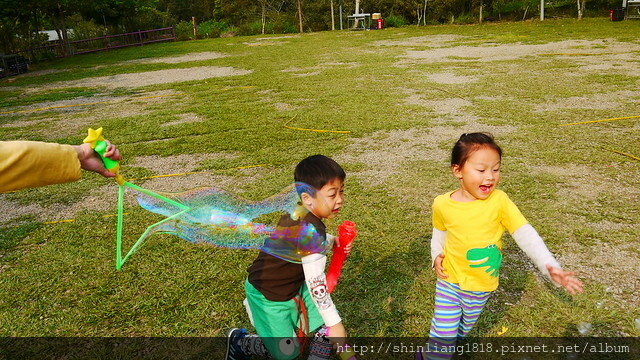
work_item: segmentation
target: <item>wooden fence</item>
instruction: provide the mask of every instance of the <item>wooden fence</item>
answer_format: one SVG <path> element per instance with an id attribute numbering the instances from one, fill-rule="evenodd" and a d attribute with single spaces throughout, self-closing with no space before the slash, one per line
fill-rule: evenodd
<path id="1" fill-rule="evenodd" d="M 173 27 L 167 27 L 165 28 L 155 29 L 115 35 L 111 35 L 87 39 L 71 41 L 66 45 L 62 42 L 23 50 L 19 51 L 18 54 L 35 61 L 65 56 L 65 48 L 66 46 L 68 55 L 74 55 L 139 45 L 165 41 L 172 41 L 176 40 L 175 31 Z"/>

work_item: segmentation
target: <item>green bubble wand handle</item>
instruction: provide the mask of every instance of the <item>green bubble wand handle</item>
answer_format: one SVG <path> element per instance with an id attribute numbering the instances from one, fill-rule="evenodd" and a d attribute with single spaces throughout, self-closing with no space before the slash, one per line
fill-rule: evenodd
<path id="1" fill-rule="evenodd" d="M 96 130 L 89 128 L 88 132 L 88 136 L 82 141 L 85 143 L 89 143 L 91 147 L 101 158 L 104 165 L 106 169 L 116 174 L 115 178 L 119 185 L 123 185 L 124 179 L 119 173 L 120 166 L 118 161 L 113 160 L 104 156 L 104 154 L 108 148 L 108 144 L 102 135 L 103 130 L 102 126 Z"/>

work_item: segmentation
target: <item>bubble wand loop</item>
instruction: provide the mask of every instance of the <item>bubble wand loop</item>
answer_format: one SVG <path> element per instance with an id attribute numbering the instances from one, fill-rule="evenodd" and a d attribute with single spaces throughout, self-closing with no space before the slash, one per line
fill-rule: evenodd
<path id="1" fill-rule="evenodd" d="M 106 169 L 116 174 L 115 180 L 117 181 L 119 187 L 118 192 L 117 234 L 116 237 L 116 269 L 119 270 L 127 259 L 134 253 L 144 240 L 151 227 L 149 227 L 132 247 L 124 257 L 122 257 L 122 244 L 124 196 L 124 186 L 129 187 L 150 196 L 169 203 L 183 210 L 151 226 L 158 225 L 184 213 L 191 208 L 168 198 L 125 181 L 123 177 L 119 174 L 120 165 L 118 161 L 113 160 L 104 156 L 108 145 L 103 136 L 102 137 L 103 128 L 101 127 L 96 130 L 89 128 L 88 135 L 82 142 L 89 143 L 91 147 L 101 158 Z"/>
<path id="2" fill-rule="evenodd" d="M 338 226 L 338 242 L 334 244 L 333 249 L 334 253 L 329 266 L 326 277 L 327 289 L 330 293 L 332 293 L 338 282 L 344 262 L 349 252 L 351 245 L 357 234 L 356 225 L 354 222 L 349 221 L 345 221 Z"/>

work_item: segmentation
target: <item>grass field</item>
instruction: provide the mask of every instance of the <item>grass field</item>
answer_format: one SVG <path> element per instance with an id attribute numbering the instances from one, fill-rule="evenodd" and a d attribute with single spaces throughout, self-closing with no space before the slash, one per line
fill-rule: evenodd
<path id="1" fill-rule="evenodd" d="M 576 271 L 585 284 L 585 293 L 570 297 L 544 281 L 508 236 L 501 282 L 473 334 L 482 336 L 581 336 L 578 325 L 591 323 L 590 336 L 640 336 L 638 223 L 640 219 L 640 54 L 639 21 L 612 22 L 605 18 L 459 26 L 407 27 L 364 32 L 350 31 L 229 38 L 159 44 L 79 56 L 34 65 L 29 74 L 0 81 L 0 138 L 80 144 L 89 127 L 104 127 L 106 137 L 118 144 L 123 154 L 122 175 L 150 190 L 181 192 L 199 186 L 217 186 L 255 201 L 274 194 L 291 183 L 294 164 L 308 155 L 321 153 L 335 158 L 347 171 L 345 207 L 331 229 L 344 219 L 358 223 L 359 234 L 334 297 L 350 336 L 426 336 L 433 310 L 434 277 L 429 258 L 431 203 L 434 197 L 457 186 L 447 167 L 449 149 L 462 132 L 490 131 L 504 149 L 502 186 L 545 240 L 565 268 Z M 0 336 L 222 336 L 229 327 L 251 327 L 242 305 L 245 270 L 257 253 L 195 246 L 170 235 L 154 236 L 117 272 L 114 267 L 116 183 L 86 173 L 80 182 L 0 194 Z M 130 243 L 156 218 L 131 204 L 125 223 L 125 237 Z"/>

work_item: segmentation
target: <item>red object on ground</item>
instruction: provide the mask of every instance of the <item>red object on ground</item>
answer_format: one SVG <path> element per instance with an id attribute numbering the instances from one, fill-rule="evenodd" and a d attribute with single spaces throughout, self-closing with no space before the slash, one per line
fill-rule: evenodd
<path id="1" fill-rule="evenodd" d="M 624 20 L 625 16 L 625 8 L 613 8 L 615 9 L 611 9 L 609 13 L 610 15 L 610 20 L 613 21 L 620 21 Z"/>
<path id="2" fill-rule="evenodd" d="M 346 221 L 338 226 L 338 239 L 333 247 L 333 254 L 327 273 L 326 280 L 328 293 L 332 293 L 338 282 L 344 262 L 347 256 L 347 250 L 357 234 L 356 225 L 354 222 Z M 340 246 L 337 245 L 339 242 Z"/>

